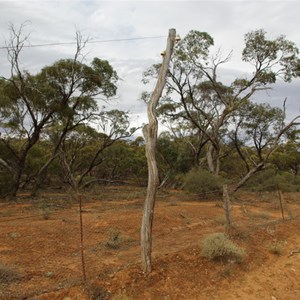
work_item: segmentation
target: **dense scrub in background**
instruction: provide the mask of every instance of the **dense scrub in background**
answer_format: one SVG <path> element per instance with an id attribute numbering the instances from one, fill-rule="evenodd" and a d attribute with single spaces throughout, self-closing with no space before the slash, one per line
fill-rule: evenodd
<path id="1" fill-rule="evenodd" d="M 208 33 L 192 30 L 176 45 L 171 60 L 165 89 L 157 111 L 159 119 L 169 130 L 159 134 L 156 151 L 159 171 L 160 187 L 182 187 L 194 193 L 205 193 L 221 189 L 222 182 L 231 185 L 234 191 L 245 186 L 250 189 L 260 191 L 279 189 L 286 191 L 298 191 L 300 166 L 299 115 L 287 122 L 285 100 L 282 109 L 267 103 L 257 103 L 252 100 L 257 92 L 270 89 L 278 79 L 289 82 L 300 75 L 299 51 L 295 44 L 284 37 L 269 38 L 263 29 L 245 33 L 245 45 L 240 58 L 253 69 L 242 78 L 234 77 L 231 83 L 220 82 L 219 69 L 230 62 L 231 54 L 223 57 L 220 51 L 213 52 L 214 40 Z M 77 49 L 73 58 L 60 60 L 34 74 L 22 69 L 20 54 L 28 38 L 22 34 L 23 27 L 17 29 L 12 25 L 10 29 L 11 37 L 8 43 L 8 61 L 11 67 L 11 75 L 7 78 L 0 76 L 0 194 L 13 196 L 21 189 L 31 190 L 34 196 L 40 187 L 60 188 L 68 186 L 74 190 L 91 188 L 94 184 L 111 183 L 115 184 L 124 182 L 145 186 L 148 177 L 144 140 L 132 126 L 127 112 L 101 107 L 99 99 L 107 100 L 116 95 L 118 76 L 108 61 L 95 58 L 85 65 L 81 60 L 85 43 L 80 33 L 76 33 Z M 143 73 L 144 84 L 156 79 L 160 65 L 155 64 Z M 148 102 L 149 94 L 143 93 L 142 99 Z"/>
<path id="2" fill-rule="evenodd" d="M 195 168 L 190 171 L 184 176 L 184 181 L 185 183 L 184 188 L 188 191 L 197 194 L 203 194 L 211 192 L 215 192 L 222 191 L 222 184 L 224 180 L 219 176 L 214 175 L 209 172 L 209 171 L 201 169 L 197 169 Z"/>

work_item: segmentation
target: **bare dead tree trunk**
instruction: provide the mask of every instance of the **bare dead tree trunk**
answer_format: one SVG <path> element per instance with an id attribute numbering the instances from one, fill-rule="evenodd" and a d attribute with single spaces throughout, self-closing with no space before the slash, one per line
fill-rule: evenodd
<path id="1" fill-rule="evenodd" d="M 174 29 L 170 29 L 167 43 L 167 47 L 159 73 L 158 79 L 154 90 L 149 101 L 147 113 L 148 113 L 149 124 L 145 125 L 143 129 L 143 133 L 145 137 L 146 145 L 146 154 L 148 166 L 148 184 L 141 226 L 141 245 L 142 267 L 144 272 L 147 273 L 151 272 L 152 266 L 151 260 L 152 244 L 152 227 L 154 210 L 155 200 L 159 180 L 155 154 L 156 150 L 157 136 L 157 129 L 158 127 L 156 113 L 156 107 L 160 98 L 165 85 L 168 68 L 175 42 L 176 30 Z"/>
<path id="2" fill-rule="evenodd" d="M 223 206 L 225 213 L 226 220 L 226 224 L 229 228 L 230 227 L 232 226 L 232 222 L 231 205 L 230 200 L 228 192 L 228 188 L 227 185 L 223 185 Z"/>
<path id="3" fill-rule="evenodd" d="M 210 143 L 208 143 L 208 146 L 206 155 L 209 171 L 209 172 L 213 174 L 215 173 L 215 169 L 213 159 L 213 145 Z"/>
<path id="4" fill-rule="evenodd" d="M 256 173 L 263 169 L 265 165 L 265 162 L 261 162 L 252 169 L 240 180 L 238 184 L 234 187 L 233 192 L 235 192 L 241 187 Z"/>

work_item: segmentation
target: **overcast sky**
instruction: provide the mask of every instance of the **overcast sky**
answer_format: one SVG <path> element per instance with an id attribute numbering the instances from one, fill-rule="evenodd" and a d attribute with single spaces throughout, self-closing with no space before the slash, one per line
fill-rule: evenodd
<path id="1" fill-rule="evenodd" d="M 148 1 L 95 1 L 91 0 L 81 1 L 25 1 L 0 1 L 0 46 L 4 46 L 9 36 L 8 28 L 10 23 L 17 26 L 26 21 L 31 21 L 25 28 L 24 33 L 30 33 L 30 44 L 36 44 L 66 42 L 74 41 L 76 29 L 92 41 L 99 41 L 136 38 L 157 37 L 152 39 L 146 39 L 96 43 L 88 43 L 84 51 L 86 55 L 87 63 L 94 57 L 108 60 L 113 66 L 122 80 L 119 83 L 118 97 L 113 102 L 115 107 L 125 110 L 129 110 L 139 125 L 146 120 L 145 113 L 145 105 L 138 100 L 141 93 L 145 88 L 141 82 L 142 74 L 145 69 L 153 64 L 161 61 L 160 52 L 166 47 L 166 38 L 169 28 L 174 28 L 183 37 L 192 29 L 208 32 L 214 39 L 216 46 L 222 48 L 225 54 L 233 49 L 233 58 L 227 65 L 226 73 L 229 79 L 240 72 L 246 72 L 245 65 L 240 63 L 241 52 L 243 48 L 244 34 L 250 31 L 262 28 L 266 30 L 271 38 L 283 34 L 300 48 L 300 37 L 299 33 L 300 23 L 299 15 L 300 11 L 300 1 L 290 1 L 286 0 L 276 1 Z M 21 58 L 23 67 L 31 72 L 37 72 L 42 67 L 62 58 L 72 57 L 75 50 L 74 45 L 25 48 Z M 300 111 L 300 79 L 290 84 L 279 82 L 272 91 L 258 97 L 279 106 L 287 96 L 289 115 L 291 116 Z M 8 76 L 9 68 L 5 50 L 0 50 L 0 75 Z"/>

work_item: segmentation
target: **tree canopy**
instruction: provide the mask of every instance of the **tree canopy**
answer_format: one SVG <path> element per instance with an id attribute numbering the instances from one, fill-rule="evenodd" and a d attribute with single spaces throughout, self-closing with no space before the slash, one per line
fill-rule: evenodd
<path id="1" fill-rule="evenodd" d="M 206 172 L 227 180 L 237 189 L 244 185 L 257 172 L 270 168 L 279 172 L 299 176 L 299 115 L 292 120 L 286 114 L 286 103 L 289 99 L 283 100 L 282 108 L 273 106 L 271 98 L 267 103 L 253 101 L 258 92 L 270 90 L 278 81 L 289 83 L 300 75 L 299 51 L 296 44 L 281 35 L 271 39 L 263 29 L 246 33 L 240 61 L 248 65 L 249 72 L 242 75 L 232 73 L 231 80 L 223 80 L 222 71 L 230 62 L 232 52 L 224 56 L 221 50 L 216 50 L 213 37 L 205 32 L 192 30 L 175 45 L 167 75 L 167 82 L 157 109 L 159 120 L 168 129 L 157 137 L 157 154 L 160 185 L 182 187 L 185 183 L 184 177 L 198 169 L 202 175 Z M 73 57 L 59 60 L 43 68 L 35 74 L 21 68 L 20 54 L 28 37 L 23 35 L 23 29 L 11 26 L 11 37 L 8 43 L 8 58 L 11 72 L 9 77 L 0 76 L 0 160 L 1 194 L 15 195 L 21 187 L 30 188 L 33 194 L 42 186 L 62 183 L 75 188 L 87 187 L 96 182 L 124 180 L 145 184 L 147 179 L 146 159 L 144 154 L 145 140 L 136 136 L 136 128 L 132 128 L 128 112 L 101 107 L 101 99 L 108 100 L 117 93 L 118 75 L 108 61 L 95 57 L 89 62 L 85 61 L 83 54 L 85 43 L 80 33 L 76 34 L 77 46 Z M 147 83 L 157 77 L 161 64 L 154 64 L 143 73 L 143 82 Z M 142 98 L 147 102 L 151 94 L 144 92 Z"/>

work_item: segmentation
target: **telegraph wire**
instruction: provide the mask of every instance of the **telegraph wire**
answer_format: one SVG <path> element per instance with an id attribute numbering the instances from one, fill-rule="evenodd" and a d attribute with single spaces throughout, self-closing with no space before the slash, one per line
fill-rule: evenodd
<path id="1" fill-rule="evenodd" d="M 97 43 L 107 43 L 114 42 L 133 41 L 138 40 L 155 39 L 164 38 L 167 36 L 154 36 L 150 37 L 146 37 L 126 38 L 117 39 L 99 40 L 90 40 L 86 42 L 86 44 Z M 51 46 L 72 45 L 76 45 L 78 43 L 75 41 L 73 42 L 60 42 L 54 43 L 34 44 L 24 45 L 21 47 L 26 48 L 42 47 Z M 2 46 L 1 45 L 0 50 L 8 49 L 12 49 L 14 47 L 6 46 Z"/>

